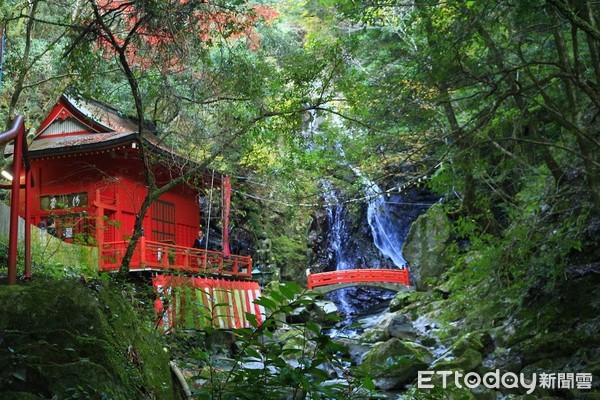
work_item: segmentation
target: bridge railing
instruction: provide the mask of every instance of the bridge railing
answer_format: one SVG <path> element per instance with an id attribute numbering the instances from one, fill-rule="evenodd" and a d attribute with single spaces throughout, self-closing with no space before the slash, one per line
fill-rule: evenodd
<path id="1" fill-rule="evenodd" d="M 154 270 L 158 271 L 169 270 L 214 275 L 220 275 L 240 277 L 251 277 L 252 267 L 252 261 L 250 256 L 231 255 L 225 255 L 221 252 L 212 251 L 186 247 L 165 243 L 147 240 L 144 238 L 140 238 L 131 261 L 130 269 L 133 271 L 138 270 Z M 129 242 L 124 240 L 114 242 L 105 242 L 100 245 L 99 267 L 100 271 L 110 272 L 118 270 Z"/>
<path id="2" fill-rule="evenodd" d="M 312 274 L 308 275 L 308 289 L 310 290 L 316 287 L 346 283 L 377 282 L 395 283 L 402 284 L 406 286 L 410 286 L 409 268 L 407 267 L 403 269 L 355 269 L 335 271 Z"/>

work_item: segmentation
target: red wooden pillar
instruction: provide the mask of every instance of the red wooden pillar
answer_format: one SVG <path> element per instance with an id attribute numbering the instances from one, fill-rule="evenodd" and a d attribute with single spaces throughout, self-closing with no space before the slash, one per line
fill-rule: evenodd
<path id="1" fill-rule="evenodd" d="M 142 269 L 146 267 L 146 240 L 144 236 L 141 236 L 138 241 L 138 246 L 140 253 L 140 268 L 142 268 Z"/>
<path id="2" fill-rule="evenodd" d="M 13 176 L 11 192 L 11 209 L 9 238 L 8 261 L 8 284 L 16 284 L 18 235 L 18 230 L 20 183 L 22 160 L 24 128 L 24 120 L 22 116 L 17 116 L 14 120 L 10 130 L 0 135 L 0 143 L 6 144 L 12 140 L 14 144 L 13 159 Z M 30 221 L 26 221 L 26 229 L 28 222 Z"/>
<path id="3" fill-rule="evenodd" d="M 32 195 L 32 185 L 33 187 L 32 172 L 28 160 L 26 160 L 25 185 L 25 233 L 24 231 L 25 239 L 24 249 L 25 255 L 25 267 L 24 274 L 25 278 L 30 278 L 32 274 L 31 269 L 31 207 L 32 203 L 31 199 Z M 24 144 L 24 148 L 26 148 L 26 144 Z M 23 140 L 27 140 L 24 137 Z"/>
<path id="4" fill-rule="evenodd" d="M 231 182 L 229 176 L 223 178 L 222 185 L 222 240 L 223 256 L 230 256 L 229 235 L 229 216 L 230 210 L 231 188 Z"/>
<path id="5" fill-rule="evenodd" d="M 96 221 L 97 221 L 95 229 L 95 237 L 100 249 L 104 243 L 104 236 L 105 224 L 108 222 L 104 220 L 104 207 L 102 206 L 101 199 L 100 190 L 95 188 L 94 193 L 94 199 L 92 203 L 96 208 L 95 212 L 96 214 Z"/>

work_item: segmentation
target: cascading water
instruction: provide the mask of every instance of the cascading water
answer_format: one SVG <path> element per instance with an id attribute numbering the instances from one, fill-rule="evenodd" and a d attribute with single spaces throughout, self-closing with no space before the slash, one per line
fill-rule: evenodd
<path id="1" fill-rule="evenodd" d="M 368 203 L 367 218 L 373 238 L 373 243 L 384 257 L 388 257 L 396 267 L 405 268 L 406 262 L 401 251 L 406 235 L 403 234 L 406 230 L 392 214 L 390 204 L 386 202 L 386 195 L 377 184 L 363 175 L 356 167 L 350 166 L 353 171 L 362 181 Z"/>
<path id="2" fill-rule="evenodd" d="M 393 202 L 389 202 L 376 184 L 361 177 L 364 181 L 369 183 L 364 185 L 367 196 L 366 217 L 372 242 L 367 244 L 357 244 L 361 239 L 352 236 L 351 232 L 361 231 L 352 222 L 353 220 L 345 206 L 338 200 L 335 190 L 328 184 L 326 188 L 327 216 L 329 229 L 327 237 L 330 270 L 343 270 L 361 268 L 394 268 L 404 268 L 406 263 L 401 252 L 402 246 L 409 226 L 413 219 L 403 220 L 396 212 L 392 212 L 392 208 L 398 206 Z M 330 293 L 329 298 L 336 303 L 341 313 L 347 316 L 353 315 L 378 302 L 388 298 L 393 294 L 374 289 L 361 288 L 360 292 L 357 288 L 345 288 Z M 377 249 L 368 250 L 369 245 Z"/>
<path id="3" fill-rule="evenodd" d="M 349 232 L 346 226 L 347 212 L 343 205 L 339 202 L 336 192 L 328 181 L 321 181 L 326 191 L 324 196 L 327 203 L 327 217 L 329 222 L 328 243 L 329 243 L 328 250 L 329 252 L 328 257 L 335 265 L 336 270 L 343 270 L 352 269 L 354 263 L 348 259 L 349 253 L 346 247 L 349 241 Z M 344 315 L 348 315 L 352 313 L 354 309 L 348 298 L 348 289 L 342 289 L 332 293 L 329 298 L 335 302 L 338 308 Z"/>
<path id="4" fill-rule="evenodd" d="M 416 217 L 412 210 L 403 216 L 404 209 L 397 204 L 403 202 L 399 194 L 388 197 L 376 183 L 364 176 L 360 170 L 346 161 L 346 157 L 341 146 L 336 146 L 344 164 L 353 171 L 363 184 L 367 203 L 366 218 L 370 230 L 364 232 L 362 223 L 351 216 L 343 203 L 339 201 L 338 195 L 330 182 L 324 180 L 320 181 L 324 189 L 324 198 L 327 205 L 328 232 L 326 238 L 328 270 L 343 270 L 361 268 L 404 268 L 406 263 L 401 251 L 409 226 Z M 365 309 L 383 299 L 390 298 L 391 293 L 383 294 L 379 289 L 348 288 L 331 292 L 329 298 L 334 301 L 344 315 L 349 316 Z M 318 115 L 313 111 L 308 114 L 307 128 L 304 133 L 311 150 L 314 150 L 313 143 L 314 136 L 320 134 Z M 372 242 L 366 245 L 364 237 L 372 237 Z"/>
<path id="5" fill-rule="evenodd" d="M 379 249 L 382 255 L 389 257 L 396 267 L 405 268 L 406 262 L 401 252 L 405 237 L 401 234 L 404 230 L 402 226 L 398 226 L 391 216 L 389 208 L 385 201 L 384 194 L 379 194 L 369 202 L 368 209 L 368 222 L 371 228 L 375 246 Z"/>

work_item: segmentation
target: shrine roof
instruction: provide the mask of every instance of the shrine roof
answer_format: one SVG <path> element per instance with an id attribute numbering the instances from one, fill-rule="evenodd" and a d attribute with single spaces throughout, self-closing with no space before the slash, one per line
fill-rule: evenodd
<path id="1" fill-rule="evenodd" d="M 65 92 L 59 99 L 39 128 L 35 137 L 28 147 L 28 154 L 32 158 L 59 157 L 81 153 L 102 151 L 120 146 L 128 145 L 134 142 L 143 143 L 155 154 L 166 156 L 172 161 L 177 160 L 183 164 L 195 164 L 190 159 L 180 154 L 174 149 L 166 145 L 158 134 L 155 126 L 150 121 L 145 121 L 143 134 L 138 134 L 138 126 L 137 119 L 124 114 L 113 107 L 95 100 L 87 100 Z M 13 154 L 13 147 L 11 143 L 5 149 L 5 155 Z"/>
<path id="2" fill-rule="evenodd" d="M 39 128 L 33 140 L 28 147 L 29 155 L 33 157 L 80 152 L 102 148 L 107 148 L 142 139 L 156 147 L 156 128 L 149 122 L 144 122 L 144 127 L 147 131 L 142 138 L 137 134 L 138 126 L 136 119 L 125 115 L 113 107 L 95 100 L 87 100 L 64 92 Z M 5 154 L 12 154 L 13 150 L 12 145 L 6 147 Z M 161 150 L 173 153 L 172 149 L 161 148 Z"/>
<path id="3" fill-rule="evenodd" d="M 131 142 L 134 138 L 134 132 L 109 132 L 107 133 L 100 133 L 81 135 L 76 137 L 68 136 L 62 136 L 51 138 L 43 138 L 32 142 L 29 146 L 29 152 L 32 156 L 52 153 L 75 152 L 90 150 L 97 148 L 110 147 L 126 142 Z"/>

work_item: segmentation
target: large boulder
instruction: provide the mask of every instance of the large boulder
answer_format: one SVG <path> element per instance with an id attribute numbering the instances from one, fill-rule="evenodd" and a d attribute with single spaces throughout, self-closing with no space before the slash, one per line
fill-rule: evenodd
<path id="1" fill-rule="evenodd" d="M 403 247 L 403 253 L 412 270 L 414 284 L 418 290 L 430 290 L 434 285 L 435 280 L 441 276 L 445 270 L 449 267 L 450 263 L 446 250 L 450 240 L 452 229 L 451 223 L 448 219 L 442 207 L 438 205 L 434 205 L 429 209 L 427 213 L 418 217 L 411 227 Z"/>
<path id="2" fill-rule="evenodd" d="M 367 343 L 374 343 L 387 340 L 394 337 L 396 338 L 403 339 L 414 340 L 417 335 L 413 327 L 409 316 L 400 312 L 386 314 L 384 318 L 376 325 L 370 328 L 366 329 L 361 339 Z"/>
<path id="3" fill-rule="evenodd" d="M 361 367 L 368 371 L 370 375 L 375 376 L 374 382 L 377 387 L 384 390 L 400 389 L 417 378 L 418 371 L 427 369 L 432 356 L 426 348 L 413 342 L 403 341 L 397 338 L 393 338 L 387 341 L 377 344 L 367 353 L 363 357 Z"/>
<path id="4" fill-rule="evenodd" d="M 466 348 L 461 355 L 455 358 L 438 360 L 433 366 L 435 370 L 457 370 L 462 371 L 466 373 L 474 370 L 482 364 L 483 358 L 481 353 L 476 350 L 470 348 Z"/>

